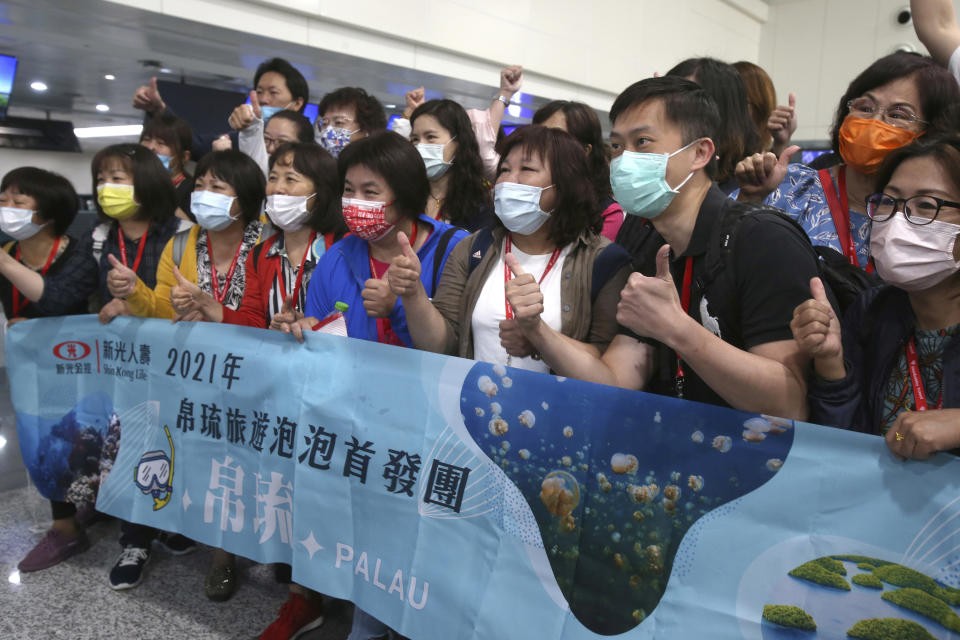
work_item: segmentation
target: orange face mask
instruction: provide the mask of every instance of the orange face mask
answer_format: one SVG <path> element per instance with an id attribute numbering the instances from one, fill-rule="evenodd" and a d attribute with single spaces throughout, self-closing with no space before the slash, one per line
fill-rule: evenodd
<path id="1" fill-rule="evenodd" d="M 851 168 L 863 174 L 872 174 L 876 172 L 889 152 L 907 145 L 917 137 L 918 133 L 888 124 L 881 120 L 869 118 L 859 118 L 849 114 L 842 123 L 839 133 L 839 152 L 845 163 Z"/>

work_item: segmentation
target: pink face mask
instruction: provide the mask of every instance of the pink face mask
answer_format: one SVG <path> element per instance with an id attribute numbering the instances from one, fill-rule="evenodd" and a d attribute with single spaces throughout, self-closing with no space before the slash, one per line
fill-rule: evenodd
<path id="1" fill-rule="evenodd" d="M 342 212 L 344 220 L 353 234 L 367 241 L 376 241 L 383 237 L 392 230 L 395 225 L 385 221 L 385 208 L 393 203 L 373 201 L 367 201 L 359 199 L 342 197 Z"/>

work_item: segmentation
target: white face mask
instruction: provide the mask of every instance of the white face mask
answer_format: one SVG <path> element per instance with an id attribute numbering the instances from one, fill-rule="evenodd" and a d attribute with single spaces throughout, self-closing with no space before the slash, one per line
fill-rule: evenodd
<path id="1" fill-rule="evenodd" d="M 275 226 L 285 231 L 295 231 L 301 228 L 309 216 L 310 212 L 307 206 L 307 201 L 317 194 L 311 194 L 307 196 L 300 196 L 275 194 L 268 195 L 265 210 L 271 221 Z"/>
<path id="2" fill-rule="evenodd" d="M 433 144 L 421 143 L 417 144 L 417 149 L 424 161 L 428 179 L 432 181 L 441 178 L 449 169 L 453 163 L 443 161 L 444 148 L 450 142 L 442 144 Z"/>
<path id="3" fill-rule="evenodd" d="M 39 225 L 32 222 L 34 211 L 29 209 L 24 209 L 9 207 L 0 207 L 0 230 L 17 240 L 24 240 L 30 238 L 40 231 L 47 223 Z"/>
<path id="4" fill-rule="evenodd" d="M 921 291 L 935 286 L 960 269 L 960 261 L 955 261 L 953 251 L 960 229 L 960 225 L 935 220 L 925 225 L 920 226 L 909 223 L 899 211 L 886 221 L 872 223 L 870 247 L 872 256 L 880 277 L 888 283 L 906 291 Z"/>
<path id="5" fill-rule="evenodd" d="M 540 209 L 540 200 L 542 192 L 553 187 L 553 185 L 544 188 L 516 183 L 504 182 L 495 184 L 494 193 L 494 206 L 496 215 L 510 232 L 524 235 L 528 235 L 536 232 L 544 223 L 550 219 L 550 214 Z"/>

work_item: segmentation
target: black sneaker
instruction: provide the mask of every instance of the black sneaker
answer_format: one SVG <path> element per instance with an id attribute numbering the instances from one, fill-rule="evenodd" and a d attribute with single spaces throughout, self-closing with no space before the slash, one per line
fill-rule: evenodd
<path id="1" fill-rule="evenodd" d="M 196 542 L 180 534 L 164 532 L 160 532 L 156 539 L 157 544 L 171 554 L 177 556 L 186 555 L 197 550 L 198 546 Z"/>
<path id="2" fill-rule="evenodd" d="M 118 560 L 110 572 L 109 577 L 110 587 L 115 590 L 121 590 L 136 587 L 142 580 L 145 566 L 149 561 L 151 553 L 149 548 L 125 546 Z"/>

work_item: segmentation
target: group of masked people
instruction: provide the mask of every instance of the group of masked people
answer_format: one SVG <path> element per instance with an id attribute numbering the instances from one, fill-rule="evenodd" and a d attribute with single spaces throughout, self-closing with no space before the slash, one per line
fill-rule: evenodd
<path id="1" fill-rule="evenodd" d="M 340 88 L 322 98 L 316 124 L 301 115 L 309 97 L 305 78 L 283 59 L 270 60 L 257 69 L 249 102 L 229 113 L 230 134 L 196 132 L 165 104 L 155 82 L 138 90 L 133 103 L 147 114 L 140 143 L 107 146 L 90 166 L 98 220 L 94 228 L 67 234 L 78 210 L 77 194 L 66 178 L 30 166 L 8 172 L 0 185 L 0 228 L 14 239 L 0 250 L 0 299 L 9 322 L 96 311 L 104 324 L 120 315 L 235 324 L 288 333 L 298 341 L 341 313 L 348 338 L 419 349 L 881 435 L 898 459 L 922 459 L 960 447 L 960 374 L 955 337 L 960 329 L 960 90 L 958 80 L 928 57 L 897 52 L 877 60 L 853 79 L 837 107 L 829 152 L 812 166 L 791 162 L 796 100 L 779 107 L 769 78 L 758 66 L 701 58 L 684 61 L 662 77 L 644 79 L 623 90 L 610 108 L 611 134 L 605 141 L 596 111 L 581 103 L 554 100 L 537 111 L 532 123 L 504 136 L 499 122 L 523 79 L 520 67 L 504 68 L 499 92 L 486 109 L 466 109 L 452 100 L 424 100 L 424 89 L 413 90 L 391 132 L 381 103 L 361 88 Z M 156 544 L 178 555 L 197 548 L 188 538 L 125 522 L 121 524 L 121 555 L 108 574 L 113 589 L 133 588 L 142 580 Z M 88 548 L 84 527 L 95 514 L 68 502 L 52 502 L 53 527 L 20 564 L 20 571 L 42 570 Z M 261 638 L 294 638 L 323 624 L 323 596 L 291 582 L 289 598 Z M 238 585 L 236 559 L 216 549 L 203 588 L 211 600 L 228 600 Z M 349 640 L 383 638 L 394 632 L 357 607 Z M 276 566 L 278 580 L 290 582 L 290 567 Z"/>

